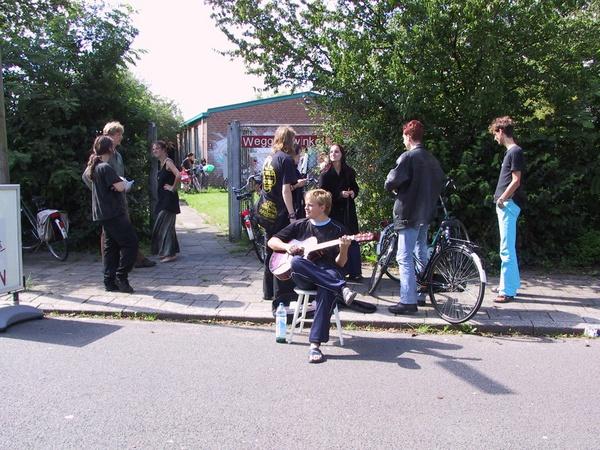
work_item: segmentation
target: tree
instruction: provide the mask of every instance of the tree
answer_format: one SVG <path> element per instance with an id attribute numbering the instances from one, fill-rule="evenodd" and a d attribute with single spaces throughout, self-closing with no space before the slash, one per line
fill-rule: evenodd
<path id="1" fill-rule="evenodd" d="M 42 194 L 50 204 L 69 210 L 74 238 L 83 240 L 96 229 L 90 221 L 90 195 L 80 180 L 94 138 L 108 121 L 119 120 L 125 124 L 124 156 L 129 177 L 135 178 L 137 188 L 130 206 L 136 224 L 148 225 L 148 202 L 145 187 L 149 157 L 149 145 L 146 134 L 149 121 L 156 122 L 162 135 L 174 139 L 181 117 L 175 105 L 154 95 L 127 71 L 127 64 L 136 62 L 137 53 L 130 47 L 137 33 L 130 20 L 131 8 L 122 6 L 112 10 L 99 1 L 91 2 L 60 0 L 42 2 L 14 0 L 0 11 L 0 23 L 5 39 L 0 43 L 4 58 L 3 72 L 5 85 L 8 137 L 10 145 L 9 162 L 14 181 L 20 183 L 25 197 Z"/>
<path id="2" fill-rule="evenodd" d="M 425 122 L 427 144 L 460 187 L 460 195 L 453 195 L 455 211 L 493 255 L 497 240 L 493 212 L 484 205 L 491 200 L 502 154 L 485 130 L 493 117 L 508 114 L 519 121 L 519 137 L 528 157 L 527 187 L 530 201 L 523 218 L 522 251 L 525 260 L 556 259 L 568 254 L 565 247 L 587 231 L 599 229 L 598 196 L 590 186 L 599 173 L 598 142 L 600 7 L 598 0 L 495 0 L 309 1 L 209 0 L 217 25 L 237 47 L 230 54 L 244 58 L 250 71 L 263 76 L 267 87 L 310 88 L 319 93 L 328 121 L 327 132 L 336 139 L 343 139 L 354 151 L 351 160 L 363 175 L 362 217 L 374 223 L 391 212 L 390 201 L 382 191 L 382 180 L 402 149 L 401 124 L 415 117 Z"/>

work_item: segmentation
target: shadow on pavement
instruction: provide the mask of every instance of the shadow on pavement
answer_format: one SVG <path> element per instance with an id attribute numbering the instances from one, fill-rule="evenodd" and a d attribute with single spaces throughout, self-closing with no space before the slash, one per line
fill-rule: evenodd
<path id="1" fill-rule="evenodd" d="M 401 369 L 420 370 L 421 366 L 409 355 L 422 355 L 435 358 L 435 363 L 457 377 L 481 391 L 493 395 L 510 395 L 515 393 L 502 384 L 492 379 L 468 363 L 482 361 L 481 358 L 460 357 L 447 353 L 460 351 L 463 347 L 459 345 L 413 338 L 390 338 L 367 337 L 363 335 L 347 339 L 344 347 L 351 349 L 357 353 L 353 355 L 327 355 L 327 359 L 352 360 L 363 360 L 396 363 Z"/>
<path id="2" fill-rule="evenodd" d="M 5 332 L 0 335 L 0 339 L 5 338 L 24 340 L 59 345 L 75 347 L 82 347 L 101 339 L 113 333 L 121 328 L 121 326 L 111 324 L 83 321 L 68 320 L 45 318 L 46 319 L 14 325 Z"/>

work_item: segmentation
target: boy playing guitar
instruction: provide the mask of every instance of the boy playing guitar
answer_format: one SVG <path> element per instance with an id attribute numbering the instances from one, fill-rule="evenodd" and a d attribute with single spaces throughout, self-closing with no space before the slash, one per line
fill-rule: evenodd
<path id="1" fill-rule="evenodd" d="M 297 287 L 304 289 L 317 289 L 316 302 L 317 306 L 309 337 L 310 344 L 309 363 L 317 363 L 324 362 L 325 358 L 320 349 L 321 343 L 329 340 L 330 320 L 336 300 L 336 296 L 341 296 L 346 304 L 351 304 L 357 294 L 346 286 L 343 268 L 347 261 L 348 249 L 352 239 L 347 236 L 343 225 L 329 218 L 328 214 L 331 208 L 332 199 L 330 193 L 321 189 L 316 189 L 305 193 L 305 206 L 306 218 L 295 221 L 274 235 L 268 242 L 268 246 L 275 252 L 283 252 L 294 256 L 291 260 L 291 275 Z M 314 236 L 319 243 L 339 239 L 339 245 L 330 247 L 311 253 L 308 258 L 303 258 L 304 248 L 300 245 L 291 243 L 292 240 L 303 241 Z"/>

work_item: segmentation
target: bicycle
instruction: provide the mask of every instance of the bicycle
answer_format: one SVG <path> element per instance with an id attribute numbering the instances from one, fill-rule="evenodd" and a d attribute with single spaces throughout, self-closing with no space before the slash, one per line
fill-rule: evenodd
<path id="1" fill-rule="evenodd" d="M 61 213 L 60 211 L 46 208 L 43 201 L 40 197 L 34 197 L 32 201 L 36 204 L 37 214 L 33 214 L 25 202 L 21 199 L 21 241 L 23 250 L 35 252 L 42 244 L 45 244 L 52 255 L 57 259 L 64 262 L 68 256 L 68 222 L 65 214 Z"/>
<path id="2" fill-rule="evenodd" d="M 187 193 L 197 192 L 201 192 L 201 184 L 199 180 L 195 169 L 181 169 L 181 186 L 183 191 Z"/>
<path id="3" fill-rule="evenodd" d="M 266 256 L 266 236 L 264 230 L 258 223 L 254 215 L 255 206 L 253 204 L 253 199 L 256 188 L 260 183 L 258 176 L 252 175 L 247 179 L 246 184 L 239 188 L 232 188 L 236 197 L 245 207 L 242 208 L 240 215 L 243 227 L 246 231 L 249 240 L 260 262 L 263 264 Z"/>
<path id="4" fill-rule="evenodd" d="M 378 257 L 378 263 L 381 259 L 381 255 L 385 253 L 389 253 L 386 265 L 382 272 L 386 274 L 389 278 L 395 281 L 399 281 L 399 268 L 395 258 L 397 247 L 397 233 L 394 229 L 394 224 L 381 223 L 384 228 L 381 232 L 376 248 L 376 253 Z M 447 231 L 451 237 L 461 240 L 470 241 L 467 229 L 461 221 L 451 216 L 446 206 L 444 199 L 441 195 L 439 201 L 443 212 L 443 216 L 440 227 L 433 236 L 431 242 L 427 247 L 432 248 L 436 240 L 443 229 Z M 371 280 L 373 284 L 368 293 L 375 290 L 381 277 L 375 280 Z M 391 248 L 389 244 L 393 244 Z"/>
<path id="5" fill-rule="evenodd" d="M 454 324 L 465 322 L 474 316 L 481 306 L 485 290 L 486 276 L 482 262 L 476 251 L 478 247 L 470 241 L 466 228 L 459 220 L 451 217 L 446 208 L 444 199 L 440 195 L 440 201 L 445 215 L 438 229 L 434 234 L 429 248 L 431 253 L 426 264 L 421 263 L 415 256 L 415 269 L 419 293 L 428 293 L 432 304 L 438 315 L 443 319 Z M 393 225 L 388 225 L 382 232 L 378 245 L 378 258 L 369 283 L 368 293 L 372 295 L 385 272 L 391 279 L 399 279 L 396 257 L 398 233 L 393 229 Z"/>

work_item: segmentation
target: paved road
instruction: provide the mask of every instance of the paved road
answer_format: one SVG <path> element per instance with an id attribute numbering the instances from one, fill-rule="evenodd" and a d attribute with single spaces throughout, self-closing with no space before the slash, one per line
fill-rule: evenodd
<path id="1" fill-rule="evenodd" d="M 293 345 L 275 344 L 273 328 L 155 322 L 52 318 L 15 325 L 0 335 L 0 424 L 0 448 L 357 448 L 495 448 L 594 449 L 599 448 L 600 386 L 598 379 L 600 340 L 509 337 L 350 332 L 343 348 L 334 343 L 323 348 L 329 359 L 322 365 L 308 365 L 306 336 Z"/>
<path id="2" fill-rule="evenodd" d="M 65 263 L 56 262 L 44 248 L 34 254 L 25 254 L 24 269 L 29 285 L 28 292 L 21 294 L 21 303 L 38 307 L 47 312 L 76 312 L 106 314 L 125 314 L 147 313 L 166 318 L 234 319 L 256 322 L 272 322 L 271 301 L 262 301 L 262 268 L 255 256 L 236 244 L 231 243 L 192 209 L 184 205 L 177 219 L 177 231 L 182 251 L 176 263 L 160 264 L 153 268 L 135 269 L 130 278 L 136 291 L 134 295 L 104 292 L 102 282 L 102 268 L 99 256 L 73 253 Z M 498 332 L 517 331 L 528 334 L 579 333 L 587 327 L 600 327 L 600 282 L 597 277 L 568 275 L 557 273 L 546 275 L 524 272 L 523 285 L 517 302 L 501 305 L 491 302 L 495 295 L 488 289 L 481 310 L 470 323 L 481 330 Z M 378 304 L 378 311 L 374 314 L 363 314 L 346 310 L 341 312 L 342 322 L 389 327 L 444 326 L 448 324 L 439 318 L 431 307 L 421 308 L 416 316 L 393 316 L 386 310 L 388 306 L 398 301 L 398 284 L 384 277 L 375 297 L 366 295 L 367 283 L 352 285 L 359 293 L 358 299 Z M 0 306 L 11 303 L 11 298 L 0 296 Z M 497 285 L 497 279 L 489 277 L 489 286 Z M 364 266 L 363 274 L 370 276 L 370 267 Z"/>

